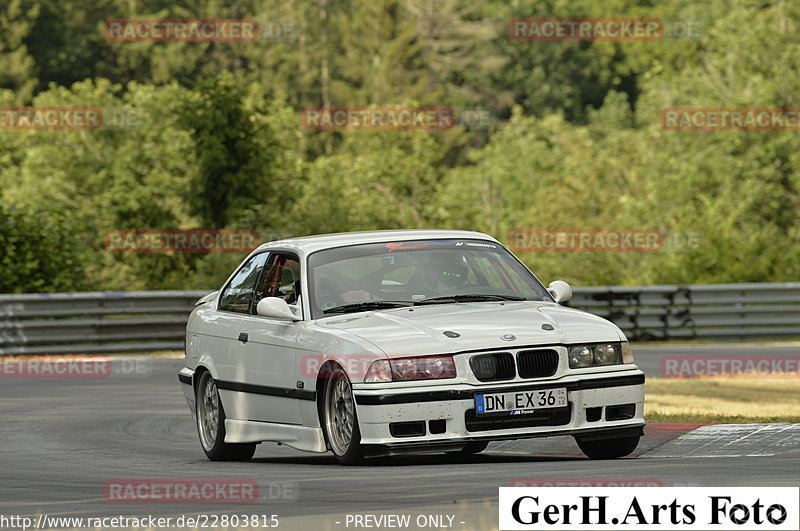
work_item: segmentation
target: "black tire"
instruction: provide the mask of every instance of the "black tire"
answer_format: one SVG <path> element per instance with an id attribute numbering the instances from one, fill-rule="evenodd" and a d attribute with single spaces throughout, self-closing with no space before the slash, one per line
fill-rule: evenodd
<path id="1" fill-rule="evenodd" d="M 582 440 L 576 437 L 576 441 L 582 452 L 591 459 L 599 460 L 620 458 L 631 454 L 636 448 L 640 440 L 640 436 L 631 436 L 611 439 L 591 440 Z"/>
<path id="2" fill-rule="evenodd" d="M 225 422 L 226 416 L 214 381 L 209 372 L 204 372 L 201 377 L 196 388 L 195 399 L 195 413 L 196 425 L 202 448 L 208 459 L 212 461 L 246 461 L 251 459 L 255 452 L 256 443 L 241 443 L 233 444 L 224 442 L 225 436 Z M 217 422 L 212 422 L 215 416 Z"/>
<path id="3" fill-rule="evenodd" d="M 337 461 L 343 465 L 358 465 L 364 462 L 364 449 L 361 443 L 361 437 L 352 389 L 349 379 L 343 369 L 339 365 L 331 368 L 326 378 L 322 397 L 321 420 L 326 440 Z"/>
<path id="4" fill-rule="evenodd" d="M 451 455 L 472 455 L 480 453 L 488 447 L 489 441 L 473 441 L 467 443 L 462 449 L 458 450 L 451 451 L 445 452 Z"/>

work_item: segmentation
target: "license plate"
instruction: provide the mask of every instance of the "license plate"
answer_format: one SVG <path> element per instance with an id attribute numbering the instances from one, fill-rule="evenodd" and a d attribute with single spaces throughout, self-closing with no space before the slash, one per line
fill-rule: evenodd
<path id="1" fill-rule="evenodd" d="M 479 394 L 474 397 L 476 414 L 499 413 L 520 414 L 542 409 L 567 407 L 567 393 L 566 388 L 548 389 L 511 392 Z"/>

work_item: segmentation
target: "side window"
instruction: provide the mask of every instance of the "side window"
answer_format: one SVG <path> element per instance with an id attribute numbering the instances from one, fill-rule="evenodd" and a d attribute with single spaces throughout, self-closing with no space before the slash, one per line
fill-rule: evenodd
<path id="1" fill-rule="evenodd" d="M 265 273 L 262 277 L 256 293 L 256 298 L 254 306 L 264 297 L 278 297 L 282 298 L 289 304 L 298 304 L 300 299 L 300 266 L 299 261 L 296 256 L 287 254 L 273 254 L 273 258 L 270 261 L 270 265 L 265 269 Z"/>
<path id="2" fill-rule="evenodd" d="M 268 253 L 261 253 L 251 258 L 244 266 L 243 265 L 230 282 L 221 295 L 219 309 L 222 310 L 243 313 L 250 313 L 253 300 L 254 290 Z"/>

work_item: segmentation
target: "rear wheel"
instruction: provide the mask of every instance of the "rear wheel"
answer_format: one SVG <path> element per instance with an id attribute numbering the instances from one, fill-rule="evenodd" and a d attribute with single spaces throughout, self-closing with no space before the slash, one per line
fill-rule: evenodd
<path id="1" fill-rule="evenodd" d="M 255 451 L 256 443 L 233 444 L 224 442 L 225 436 L 225 414 L 215 382 L 209 372 L 204 372 L 198 383 L 196 393 L 196 419 L 198 432 L 201 444 L 206 455 L 211 461 L 245 461 L 251 459 Z"/>
<path id="2" fill-rule="evenodd" d="M 640 440 L 640 436 L 633 436 L 609 439 L 593 440 L 582 440 L 576 437 L 576 442 L 584 454 L 591 459 L 612 459 L 626 456 L 632 453 L 636 448 Z"/>
<path id="3" fill-rule="evenodd" d="M 359 464 L 363 461 L 364 455 L 358 423 L 354 399 L 350 382 L 345 372 L 338 366 L 330 371 L 325 384 L 323 401 L 323 424 L 327 441 L 334 455 L 339 463 L 347 465 Z"/>

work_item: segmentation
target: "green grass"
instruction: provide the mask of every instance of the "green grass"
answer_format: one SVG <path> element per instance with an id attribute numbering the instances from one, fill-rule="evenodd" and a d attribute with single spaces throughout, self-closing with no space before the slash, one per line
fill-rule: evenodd
<path id="1" fill-rule="evenodd" d="M 645 418 L 650 422 L 729 423 L 741 423 L 800 422 L 800 378 L 770 379 L 750 379 L 738 377 L 733 379 L 669 379 L 649 378 L 645 386 Z"/>

